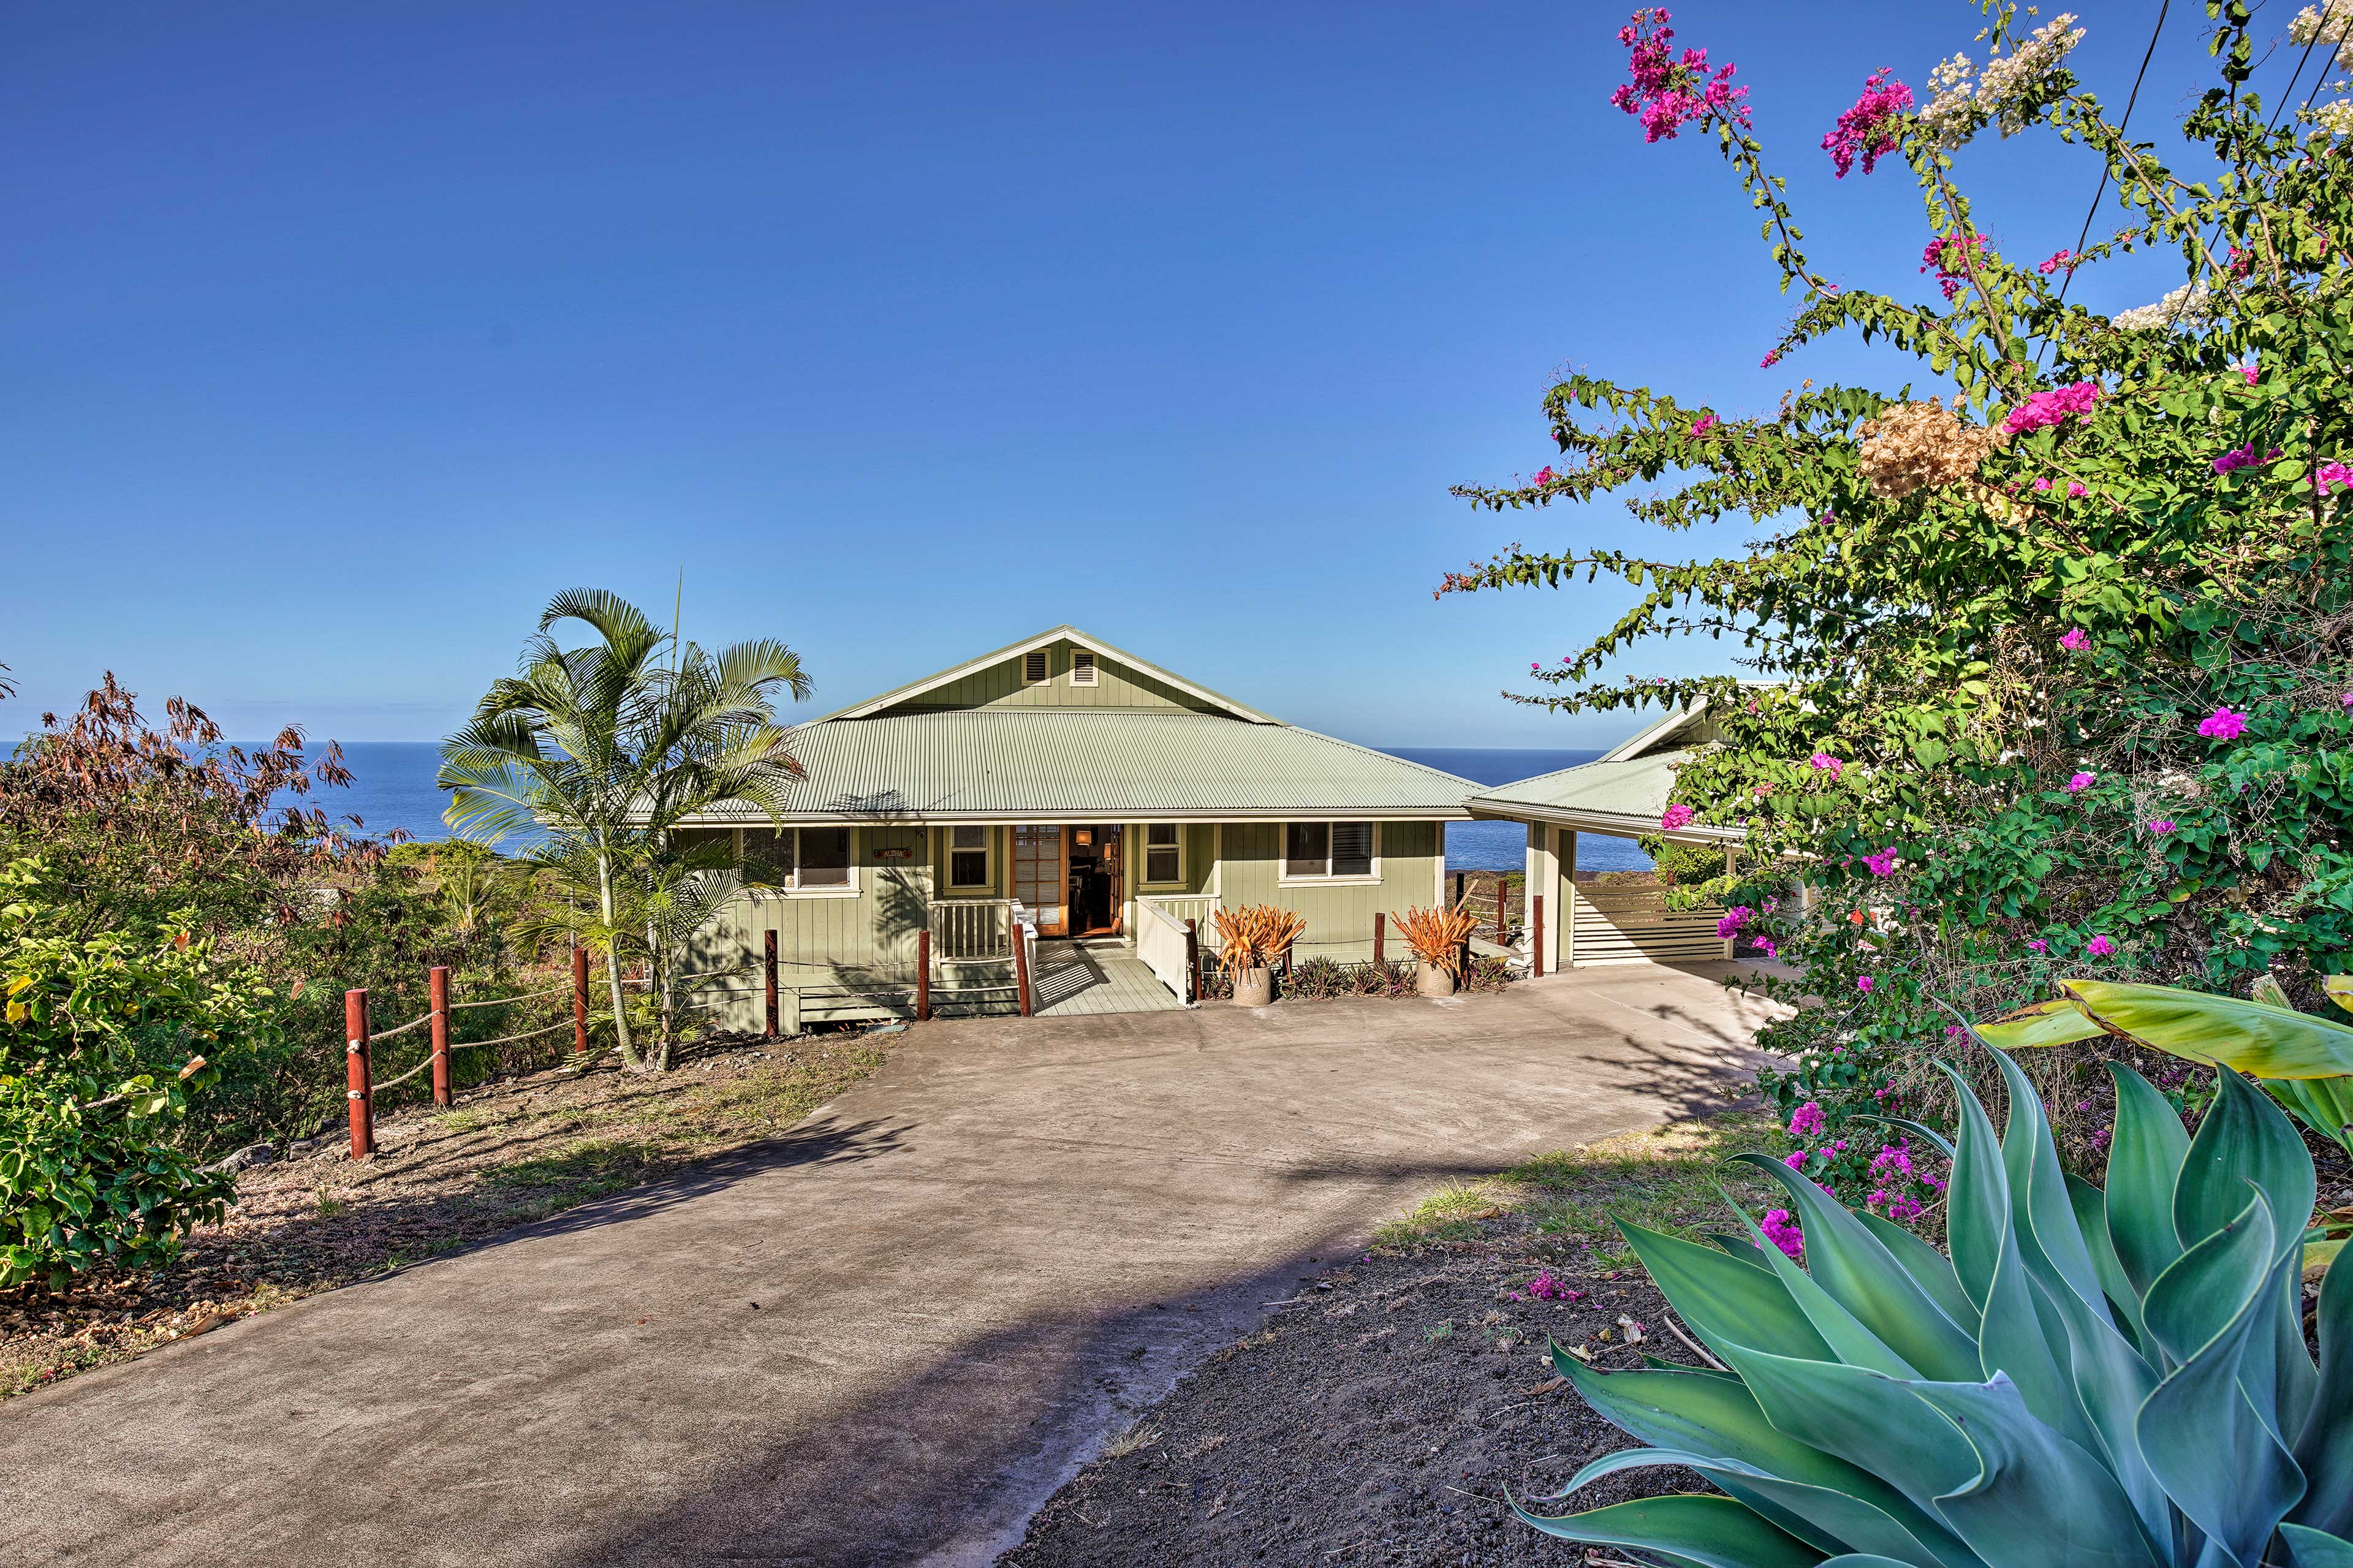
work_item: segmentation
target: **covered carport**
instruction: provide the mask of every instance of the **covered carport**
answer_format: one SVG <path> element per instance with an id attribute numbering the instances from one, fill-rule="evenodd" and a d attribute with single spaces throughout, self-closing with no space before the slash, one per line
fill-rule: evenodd
<path id="1" fill-rule="evenodd" d="M 1591 763 L 1496 786 L 1465 802 L 1475 817 L 1522 822 L 1527 829 L 1526 869 L 1533 957 L 1539 971 L 1617 963 L 1682 963 L 1733 957 L 1733 942 L 1717 934 L 1721 906 L 1674 911 L 1655 882 L 1600 882 L 1595 873 L 1577 871 L 1579 837 L 1595 834 L 1629 838 L 1658 836 L 1676 844 L 1723 847 L 1728 866 L 1745 835 L 1742 829 L 1692 824 L 1670 833 L 1661 827 L 1678 768 L 1715 741 L 1704 701 L 1671 715 Z M 1542 924 L 1533 917 L 1542 898 Z"/>

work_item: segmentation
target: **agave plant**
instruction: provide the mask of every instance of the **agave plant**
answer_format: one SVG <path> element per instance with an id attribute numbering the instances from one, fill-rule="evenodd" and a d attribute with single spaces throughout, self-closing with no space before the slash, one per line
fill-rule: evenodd
<path id="1" fill-rule="evenodd" d="M 1588 1463 L 1566 1490 L 1624 1468 L 1687 1466 L 1722 1490 L 1620 1503 L 1559 1519 L 1521 1515 L 1546 1533 L 1724 1568 L 1911 1564 L 1915 1568 L 2353 1568 L 2353 1269 L 2334 1269 L 2320 1289 L 2317 1366 L 2305 1346 L 2296 1247 L 2315 1198 L 2315 1167 L 2286 1116 L 2238 1073 L 2223 1068 L 2220 1093 L 2193 1140 L 2161 1094 L 2130 1068 L 2113 1064 L 2119 1108 L 2105 1190 L 2063 1174 L 2041 1102 L 2016 1065 L 1997 1052 L 2010 1105 L 2002 1138 L 1958 1073 L 1956 1143 L 1913 1121 L 1901 1124 L 1950 1157 L 1949 1255 L 1875 1215 L 1848 1211 L 1830 1193 L 1766 1156 L 1742 1156 L 1784 1185 L 1802 1223 L 1804 1268 L 1768 1243 L 1756 1224 L 1712 1247 L 1621 1223 L 1622 1231 L 1715 1364 L 1602 1373 L 1554 1349 L 1553 1363 L 1597 1410 L 1648 1445 Z"/>

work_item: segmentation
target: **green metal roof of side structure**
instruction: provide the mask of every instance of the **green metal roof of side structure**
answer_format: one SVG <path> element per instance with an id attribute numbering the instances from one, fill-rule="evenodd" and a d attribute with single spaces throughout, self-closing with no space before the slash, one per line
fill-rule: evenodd
<path id="1" fill-rule="evenodd" d="M 790 730 L 788 745 L 807 777 L 788 789 L 785 821 L 1015 822 L 1224 821 L 1323 816 L 1466 821 L 1465 798 L 1479 788 L 1471 781 L 1274 720 L 1071 627 L 1061 626 Z M 995 666 L 1064 640 L 1095 651 L 1188 697 L 1202 707 L 923 707 L 917 700 Z M 756 807 L 726 802 L 690 820 L 704 824 L 767 820 Z"/>
<path id="2" fill-rule="evenodd" d="M 1538 821 L 1578 829 L 1631 837 L 1657 835 L 1683 843 L 1720 843 L 1745 840 L 1745 829 L 1694 824 L 1672 834 L 1662 834 L 1660 819 L 1668 805 L 1677 770 L 1709 742 L 1688 743 L 1710 732 L 1704 701 L 1668 716 L 1594 762 L 1472 793 L 1465 804 L 1479 816 Z"/>

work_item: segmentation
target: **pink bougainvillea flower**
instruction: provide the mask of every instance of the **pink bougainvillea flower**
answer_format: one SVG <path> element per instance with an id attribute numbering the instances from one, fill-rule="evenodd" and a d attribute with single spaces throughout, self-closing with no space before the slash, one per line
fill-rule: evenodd
<path id="1" fill-rule="evenodd" d="M 2113 955 L 2116 950 L 2115 943 L 2105 934 L 2095 934 L 2088 942 L 2085 949 L 2087 955 L 2094 957 L 2104 957 Z"/>
<path id="2" fill-rule="evenodd" d="M 1554 482 L 1557 476 L 1548 465 L 1532 477 L 1532 484 L 1540 486 Z"/>
<path id="3" fill-rule="evenodd" d="M 1778 957 L 1778 945 L 1772 938 L 1758 938 L 1755 944 L 1768 957 Z"/>
<path id="4" fill-rule="evenodd" d="M 1803 1252 L 1802 1230 L 1788 1209 L 1777 1209 L 1767 1211 L 1760 1221 L 1759 1228 L 1776 1247 L 1792 1259 L 1801 1258 Z"/>
<path id="5" fill-rule="evenodd" d="M 1678 803 L 1668 805 L 1659 822 L 1662 830 L 1672 832 L 1681 829 L 1691 822 L 1696 815 L 1694 808 L 1685 804 Z"/>
<path id="6" fill-rule="evenodd" d="M 2049 950 L 2049 944 L 2047 941 L 2040 938 L 2028 941 L 2025 945 L 2031 951 L 2039 954 L 2047 953 Z"/>
<path id="7" fill-rule="evenodd" d="M 2177 825 L 2173 819 L 2152 819 L 2146 824 L 2147 831 L 2153 835 L 2161 836 L 2170 833 L 2175 830 Z"/>
<path id="8" fill-rule="evenodd" d="M 1829 773 L 1834 782 L 1841 776 L 1844 763 L 1838 757 L 1818 751 L 1810 757 L 1809 763 L 1813 769 Z"/>
<path id="9" fill-rule="evenodd" d="M 1541 673 L 1541 665 L 1532 660 L 1530 668 L 1532 674 Z"/>
<path id="10" fill-rule="evenodd" d="M 1755 785 L 1752 793 L 1754 797 L 1760 800 L 1767 797 L 1772 792 L 1774 787 L 1769 782 Z M 2348 693 L 2348 707 L 2353 707 L 2353 693 Z"/>
<path id="11" fill-rule="evenodd" d="M 2066 494 L 2071 499 L 2082 499 L 2088 493 L 2084 487 L 2079 483 L 2071 480 L 2067 486 Z"/>
<path id="12" fill-rule="evenodd" d="M 2082 627 L 2073 627 L 2059 639 L 2058 647 L 2069 652 L 2081 651 L 2089 646 L 2088 636 Z"/>
<path id="13" fill-rule="evenodd" d="M 2259 377 L 2259 368 L 2253 364 L 2239 366 L 2246 385 L 2251 387 L 2257 384 Z"/>
<path id="14" fill-rule="evenodd" d="M 1716 933 L 1721 938 L 1732 938 L 1748 923 L 1753 914 L 1752 909 L 1745 905 L 1736 905 L 1729 908 L 1717 923 Z"/>
<path id="15" fill-rule="evenodd" d="M 2340 698 L 2340 702 L 2343 707 L 2348 710 L 2353 710 L 2353 691 L 2348 691 L 2342 694 Z"/>
<path id="16" fill-rule="evenodd" d="M 2078 260 L 2072 251 L 2063 248 L 2038 265 L 2038 271 L 2044 276 L 2049 276 L 2063 268 L 2072 268 Z"/>
<path id="17" fill-rule="evenodd" d="M 1759 368 L 1769 368 L 1778 363 L 1781 356 L 1778 350 L 1771 351 L 1760 361 Z"/>
<path id="18" fill-rule="evenodd" d="M 2061 424 L 2071 416 L 2088 414 L 2102 392 L 2095 382 L 2081 381 L 2061 388 L 2034 393 L 2007 415 L 2003 427 L 2014 436 Z"/>
<path id="19" fill-rule="evenodd" d="M 2353 488 L 2353 470 L 2342 463 L 2333 461 L 2319 468 L 2313 476 L 2313 482 L 2324 496 L 2327 495 L 2331 485 L 2340 488 Z"/>
<path id="20" fill-rule="evenodd" d="M 1705 414 L 1694 422 L 1690 428 L 1690 435 L 1695 437 L 1703 436 L 1721 423 L 1713 414 Z"/>
<path id="21" fill-rule="evenodd" d="M 1866 174 L 1873 173 L 1879 158 L 1896 150 L 1902 140 L 1901 116 L 1912 108 L 1915 96 L 1906 85 L 1892 79 L 1892 68 L 1883 68 L 1867 78 L 1862 92 L 1853 105 L 1840 113 L 1834 129 L 1821 139 L 1820 146 L 1833 161 L 1836 178 L 1845 178 L 1859 156 Z"/>
<path id="22" fill-rule="evenodd" d="M 1629 51 L 1630 80 L 1613 90 L 1609 102 L 1641 121 L 1647 142 L 1674 139 L 1683 125 L 1713 117 L 1746 127 L 1750 122 L 1745 88 L 1731 84 L 1736 67 L 1728 63 L 1710 72 L 1705 50 L 1687 48 L 1676 55 L 1668 11 L 1662 8 L 1637 9 L 1618 37 Z"/>
<path id="23" fill-rule="evenodd" d="M 1885 877 L 1892 875 L 1899 857 L 1899 850 L 1891 847 L 1880 850 L 1863 858 L 1863 863 L 1875 877 Z"/>
<path id="24" fill-rule="evenodd" d="M 2048 477 L 2035 479 L 2032 488 L 2039 492 L 2048 492 L 2052 487 L 2052 482 Z"/>
<path id="25" fill-rule="evenodd" d="M 2200 722 L 2197 731 L 2200 736 L 2213 739 L 2232 740 L 2243 734 L 2248 723 L 2248 715 L 2222 705 Z"/>
<path id="26" fill-rule="evenodd" d="M 2089 772 L 2078 772 L 2070 777 L 2065 787 L 2070 794 L 2077 794 L 2090 787 L 2096 781 L 2096 775 Z"/>
<path id="27" fill-rule="evenodd" d="M 1875 986 L 1875 980 L 1873 976 L 1865 975 L 1858 977 L 1856 984 L 1858 991 L 1866 995 L 1872 993 Z"/>
<path id="28" fill-rule="evenodd" d="M 1820 1137 L 1826 1128 L 1825 1119 L 1818 1101 L 1809 1100 L 1796 1108 L 1788 1124 L 1788 1134 L 1794 1139 L 1809 1139 Z"/>
<path id="29" fill-rule="evenodd" d="M 1801 1170 L 1810 1156 L 1808 1152 L 1802 1149 L 1794 1151 L 1784 1157 L 1784 1163 L 1792 1170 Z"/>
<path id="30" fill-rule="evenodd" d="M 2281 448 L 2271 448 L 2260 458 L 2256 456 L 2253 445 L 2250 443 L 2232 450 L 2213 460 L 2212 468 L 2217 476 L 2224 475 L 2238 469 L 2274 460 L 2281 456 Z"/>

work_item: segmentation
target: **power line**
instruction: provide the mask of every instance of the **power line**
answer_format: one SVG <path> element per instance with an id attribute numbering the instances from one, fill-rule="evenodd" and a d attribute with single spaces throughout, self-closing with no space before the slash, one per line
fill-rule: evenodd
<path id="1" fill-rule="evenodd" d="M 2143 81 L 2169 9 L 2169 0 L 2162 0 L 2158 19 L 2128 98 L 2126 108 L 2117 128 L 2120 138 L 2127 126 Z M 2079 254 L 2088 238 L 2088 233 L 2104 196 L 2108 180 L 2108 169 L 2105 159 L 2099 184 L 2084 218 L 2074 252 Z M 2058 298 L 2060 303 L 2063 304 L 2074 271 L 2071 267 L 2066 271 Z"/>

